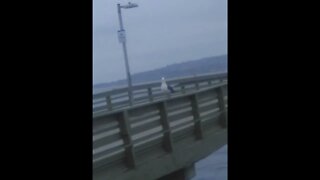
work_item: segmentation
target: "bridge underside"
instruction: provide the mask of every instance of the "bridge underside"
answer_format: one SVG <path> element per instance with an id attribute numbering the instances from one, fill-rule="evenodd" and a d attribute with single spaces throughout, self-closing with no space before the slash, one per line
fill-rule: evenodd
<path id="1" fill-rule="evenodd" d="M 204 131 L 204 139 L 197 140 L 192 136 L 186 138 L 181 141 L 176 143 L 174 147 L 174 151 L 170 153 L 163 151 L 161 152 L 160 148 L 152 150 L 141 155 L 137 157 L 139 164 L 133 169 L 129 169 L 123 166 L 101 168 L 95 171 L 93 179 L 96 180 L 104 180 L 108 179 L 119 180 L 154 180 L 160 178 L 164 176 L 165 179 L 189 179 L 185 176 L 192 176 L 192 168 L 195 162 L 199 160 L 204 158 L 220 148 L 227 143 L 227 129 L 220 126 L 212 126 L 212 128 Z M 215 123 L 219 123 L 218 119 L 217 117 Z"/>

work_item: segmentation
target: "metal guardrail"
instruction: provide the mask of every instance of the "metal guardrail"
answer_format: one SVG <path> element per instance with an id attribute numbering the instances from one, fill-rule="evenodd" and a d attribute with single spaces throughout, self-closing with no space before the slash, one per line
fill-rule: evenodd
<path id="1" fill-rule="evenodd" d="M 177 92 L 169 96 L 174 96 L 203 88 L 205 88 L 220 82 L 227 79 L 227 73 L 221 73 L 217 74 L 207 74 L 199 76 L 192 76 L 172 79 L 166 80 L 167 84 L 172 85 Z M 93 95 L 93 112 L 106 111 L 111 111 L 129 106 L 128 88 L 126 87 L 110 90 L 105 92 L 101 92 Z M 138 84 L 132 87 L 133 95 L 133 104 L 135 105 L 148 102 L 151 102 L 167 97 L 167 94 L 164 94 L 160 89 L 161 82 L 160 81 Z"/>
<path id="2" fill-rule="evenodd" d="M 149 152 L 156 152 L 151 156 L 159 156 L 164 153 L 173 153 L 175 150 L 175 145 L 181 141 L 188 138 L 193 137 L 197 140 L 204 139 L 207 129 L 225 129 L 227 126 L 227 82 L 221 82 L 200 90 L 192 92 L 187 92 L 171 98 L 166 99 L 154 100 L 153 102 L 126 108 L 126 109 L 100 113 L 93 116 L 93 164 L 94 176 L 101 168 L 108 173 L 114 173 L 111 167 L 116 166 L 125 169 L 133 169 L 144 163 L 143 158 L 147 157 Z M 191 141 L 186 144 L 196 143 Z M 171 81 L 181 83 L 183 81 Z M 140 87 L 150 87 L 146 85 Z M 108 177 L 114 177 L 109 174 Z M 204 77 L 203 80 L 208 80 Z M 98 177 L 93 179 L 99 179 Z"/>

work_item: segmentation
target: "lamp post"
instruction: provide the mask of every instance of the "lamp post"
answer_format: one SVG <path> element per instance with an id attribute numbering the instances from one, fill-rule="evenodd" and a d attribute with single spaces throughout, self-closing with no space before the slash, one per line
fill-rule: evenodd
<path id="1" fill-rule="evenodd" d="M 130 3 L 130 1 L 127 5 L 123 5 L 117 4 L 119 18 L 120 28 L 119 32 L 118 30 L 118 35 L 119 41 L 121 44 L 122 42 L 124 55 L 126 70 L 128 84 L 128 88 L 129 104 L 132 105 L 133 103 L 132 86 L 131 76 L 129 67 L 127 51 L 126 44 L 125 29 L 124 31 L 123 25 L 121 13 L 121 8 L 127 9 L 131 8 L 138 7 L 138 5 L 134 3 Z"/>

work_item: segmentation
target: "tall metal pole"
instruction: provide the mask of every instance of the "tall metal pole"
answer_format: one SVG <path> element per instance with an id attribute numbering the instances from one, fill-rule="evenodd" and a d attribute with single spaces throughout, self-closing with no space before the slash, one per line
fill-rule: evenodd
<path id="1" fill-rule="evenodd" d="M 131 105 L 133 104 L 132 87 L 131 75 L 130 72 L 128 60 L 127 50 L 126 45 L 126 41 L 124 41 L 126 40 L 122 41 L 124 56 L 125 60 L 126 70 L 128 85 L 128 89 L 129 103 Z M 118 10 L 119 19 L 120 27 L 120 31 L 124 31 L 123 25 L 122 21 L 121 10 L 120 4 L 117 4 Z"/>

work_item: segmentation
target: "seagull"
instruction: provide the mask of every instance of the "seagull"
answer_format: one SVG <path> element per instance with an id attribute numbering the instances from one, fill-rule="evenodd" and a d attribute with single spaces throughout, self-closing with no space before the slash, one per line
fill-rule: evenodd
<path id="1" fill-rule="evenodd" d="M 163 76 L 162 79 L 161 90 L 165 92 L 169 92 L 169 90 L 172 94 L 173 93 L 175 92 L 172 86 L 166 84 L 165 78 Z"/>

